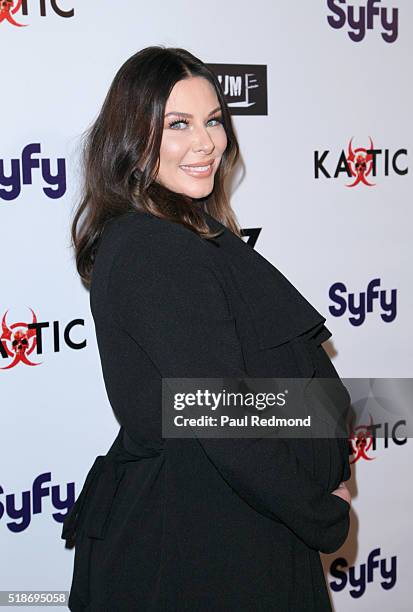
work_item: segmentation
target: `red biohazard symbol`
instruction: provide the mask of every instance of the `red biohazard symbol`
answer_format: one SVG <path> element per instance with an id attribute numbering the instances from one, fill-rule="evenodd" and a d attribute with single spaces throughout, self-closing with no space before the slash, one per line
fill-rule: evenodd
<path id="1" fill-rule="evenodd" d="M 372 170 L 372 164 L 373 156 L 371 153 L 367 153 L 367 149 L 361 147 L 356 149 L 353 152 L 352 143 L 353 138 L 351 138 L 348 149 L 347 163 L 351 173 L 357 179 L 351 184 L 345 186 L 349 187 L 353 187 L 361 182 L 368 186 L 375 186 L 375 184 L 368 182 L 366 178 Z M 370 137 L 370 150 L 373 150 L 373 143 L 371 137 Z"/>
<path id="2" fill-rule="evenodd" d="M 7 366 L 0 368 L 4 370 L 14 367 L 20 362 L 30 366 L 41 365 L 38 363 L 33 363 L 27 357 L 32 353 L 36 346 L 36 331 L 34 328 L 28 329 L 28 324 L 23 322 L 18 322 L 13 324 L 9 327 L 6 323 L 6 318 L 7 310 L 4 315 L 2 321 L 2 332 L 0 337 L 0 341 L 9 357 L 13 358 L 12 362 Z M 33 323 L 37 322 L 36 316 L 33 310 L 30 308 L 33 315 Z"/>
<path id="3" fill-rule="evenodd" d="M 373 437 L 371 429 L 370 429 L 373 424 L 371 414 L 370 416 L 370 425 L 360 425 L 355 428 L 349 438 L 350 443 L 352 448 L 352 451 L 355 455 L 354 459 L 349 462 L 351 463 L 355 463 L 361 458 L 368 460 L 372 460 L 376 458 L 367 456 L 367 451 L 371 448 L 373 441 Z"/>
<path id="4" fill-rule="evenodd" d="M 28 24 L 19 24 L 14 20 L 13 16 L 16 12 L 20 10 L 22 4 L 22 0 L 17 0 L 15 5 L 15 0 L 0 0 L 0 23 L 5 20 L 6 20 L 10 23 L 15 26 L 24 27 Z"/>

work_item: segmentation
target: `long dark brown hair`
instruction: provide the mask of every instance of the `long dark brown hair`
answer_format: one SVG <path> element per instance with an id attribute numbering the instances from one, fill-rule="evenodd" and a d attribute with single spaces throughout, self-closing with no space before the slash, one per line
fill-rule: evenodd
<path id="1" fill-rule="evenodd" d="M 153 46 L 143 49 L 132 56 L 123 64 L 115 76 L 97 118 L 82 136 L 83 143 L 81 156 L 83 179 L 80 203 L 77 207 L 71 227 L 71 236 L 75 253 L 77 270 L 85 283 L 89 286 L 97 245 L 105 224 L 109 219 L 129 211 L 143 211 L 159 217 L 183 224 L 206 239 L 216 236 L 209 228 L 197 202 L 184 194 L 173 192 L 155 180 L 158 172 L 166 102 L 174 85 L 180 80 L 197 75 L 208 80 L 214 86 L 222 111 L 222 121 L 227 137 L 227 146 L 215 175 L 213 192 L 201 202 L 204 210 L 240 237 L 241 229 L 227 197 L 224 182 L 239 159 L 239 146 L 233 129 L 231 116 L 217 77 L 203 62 L 185 49 Z"/>

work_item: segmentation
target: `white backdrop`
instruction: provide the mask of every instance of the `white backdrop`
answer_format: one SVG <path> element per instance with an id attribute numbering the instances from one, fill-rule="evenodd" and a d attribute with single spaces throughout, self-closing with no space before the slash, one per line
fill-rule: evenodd
<path id="1" fill-rule="evenodd" d="M 241 88 L 227 90 L 244 165 L 235 180 L 231 201 L 243 228 L 261 228 L 255 248 L 281 270 L 325 317 L 333 336 L 326 346 L 341 377 L 412 377 L 413 354 L 411 315 L 413 304 L 411 265 L 412 189 L 410 154 L 413 145 L 411 63 L 413 47 L 413 4 L 407 0 L 372 1 L 270 0 L 195 3 L 184 0 L 140 2 L 126 1 L 28 0 L 19 6 L 17 0 L 0 8 L 0 46 L 2 53 L 2 118 L 0 161 L 1 286 L 0 317 L 4 323 L 0 356 L 1 460 L 0 487 L 1 590 L 69 590 L 74 551 L 66 550 L 60 536 L 68 495 L 77 494 L 96 455 L 105 453 L 119 430 L 104 390 L 88 295 L 79 281 L 70 247 L 69 226 L 79 190 L 79 135 L 96 117 L 115 72 L 126 59 L 141 48 L 155 44 L 184 47 L 214 67 L 223 80 Z M 379 439 L 371 460 L 360 459 L 353 465 L 351 534 L 342 549 L 323 558 L 336 612 L 391 609 L 400 612 L 411 610 L 408 596 L 412 580 L 411 475 L 412 445 Z M 378 152 L 375 177 L 368 159 L 362 182 L 342 172 L 334 176 L 342 154 L 348 158 L 350 141 L 364 159 L 371 139 Z M 347 308 L 337 316 L 338 302 L 356 307 L 364 302 L 369 282 L 376 280 L 377 289 L 390 305 L 385 311 L 377 298 L 364 319 Z M 43 324 L 41 353 L 30 336 L 22 360 L 12 342 L 34 319 Z M 69 342 L 65 341 L 64 329 L 70 325 Z M 396 171 L 390 163 L 396 153 Z M 387 172 L 385 154 L 391 159 Z"/>

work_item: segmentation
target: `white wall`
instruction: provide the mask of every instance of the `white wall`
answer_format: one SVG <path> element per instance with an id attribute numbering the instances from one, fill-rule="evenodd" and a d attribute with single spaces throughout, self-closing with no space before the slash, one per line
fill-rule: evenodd
<path id="1" fill-rule="evenodd" d="M 17 27 L 5 18 L 0 21 L 0 48 L 2 52 L 2 111 L 0 159 L 4 161 L 4 173 L 9 176 L 14 158 L 16 178 L 21 177 L 22 149 L 35 142 L 42 147 L 32 158 L 50 161 L 53 174 L 59 157 L 66 190 L 59 198 L 50 198 L 42 189 L 47 186 L 38 167 L 33 169 L 31 184 L 22 184 L 19 196 L 8 201 L 0 179 L 1 276 L 0 313 L 9 327 L 32 322 L 31 307 L 39 320 L 50 324 L 43 332 L 43 352 L 27 355 L 33 366 L 21 362 L 0 371 L 1 444 L 0 449 L 0 545 L 2 552 L 0 590 L 68 590 L 74 557 L 60 538 L 62 517 L 49 496 L 43 497 L 41 513 L 30 513 L 33 481 L 44 473 L 47 485 L 58 487 L 64 500 L 68 483 L 75 483 L 76 495 L 95 456 L 106 452 L 118 430 L 104 389 L 87 292 L 80 285 L 69 244 L 69 224 L 78 193 L 79 134 L 95 119 L 115 72 L 127 58 L 141 48 L 155 44 L 184 47 L 210 64 L 233 64 L 243 76 L 249 64 L 267 67 L 267 89 L 261 77 L 251 99 L 267 97 L 268 115 L 254 114 L 254 105 L 242 116 L 234 99 L 234 120 L 246 173 L 231 199 L 243 228 L 262 228 L 255 248 L 281 270 L 326 318 L 333 335 L 328 348 L 342 377 L 376 378 L 410 377 L 413 359 L 411 315 L 413 300 L 411 269 L 412 186 L 411 163 L 413 94 L 410 59 L 413 49 L 413 5 L 403 0 L 373 2 L 239 1 L 196 3 L 183 0 L 142 2 L 57 0 L 61 10 L 75 9 L 72 17 L 58 16 L 46 0 L 46 16 L 40 14 L 41 1 L 28 0 L 26 15 L 19 9 L 12 18 L 26 27 Z M 410 438 L 403 446 L 380 439 L 372 460 L 360 459 L 354 465 L 351 486 L 354 495 L 351 534 L 343 549 L 324 558 L 328 581 L 344 587 L 331 589 L 336 612 L 390 609 L 408 611 L 408 593 L 412 578 L 410 509 L 412 502 L 409 465 L 413 455 Z M 347 187 L 352 181 L 342 173 L 336 178 L 314 177 L 314 154 L 329 151 L 323 166 L 333 176 L 342 150 L 346 152 L 353 136 L 353 148 L 368 148 L 370 135 L 376 148 L 389 150 L 391 158 L 400 148 L 408 151 L 398 157 L 399 168 L 408 168 L 407 174 L 385 173 L 381 154 L 372 186 Z M 348 312 L 334 317 L 329 289 L 340 281 L 357 300 L 376 277 L 388 300 L 396 288 L 397 313 L 391 322 L 384 322 L 378 300 L 361 325 L 352 325 Z M 351 40 L 347 23 L 341 29 L 332 28 L 326 17 L 354 8 L 357 18 L 369 4 L 379 11 L 397 9 L 398 30 L 393 43 L 384 41 L 379 15 L 360 42 Z M 376 558 L 384 559 L 363 591 L 363 573 L 376 548 Z M 64 326 L 79 318 L 70 335 L 75 343 L 86 340 L 86 348 L 73 349 L 63 343 Z M 383 587 L 380 567 L 391 569 L 391 558 L 397 576 L 391 589 Z M 12 518 L 11 501 L 21 508 L 24 490 L 26 523 Z M 331 575 L 340 558 L 347 560 L 345 575 Z M 53 321 L 59 324 L 60 349 L 54 350 Z M 1 369 L 13 363 L 13 357 L 0 358 Z"/>

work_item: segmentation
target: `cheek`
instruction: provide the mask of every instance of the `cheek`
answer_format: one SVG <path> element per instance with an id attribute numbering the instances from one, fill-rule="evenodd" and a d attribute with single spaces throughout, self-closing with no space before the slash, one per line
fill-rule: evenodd
<path id="1" fill-rule="evenodd" d="M 222 129 L 215 135 L 214 142 L 215 146 L 221 153 L 222 154 L 225 150 L 227 146 L 227 138 L 226 133 L 224 129 Z"/>
<path id="2" fill-rule="evenodd" d="M 170 163 L 179 164 L 180 160 L 184 155 L 187 148 L 184 143 L 183 139 L 172 135 L 168 135 L 163 137 L 160 150 L 160 158 L 161 164 L 165 165 Z"/>

